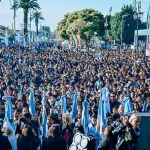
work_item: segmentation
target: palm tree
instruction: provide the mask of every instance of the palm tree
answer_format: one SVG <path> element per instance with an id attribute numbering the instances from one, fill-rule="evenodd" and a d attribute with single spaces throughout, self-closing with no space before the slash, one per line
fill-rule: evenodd
<path id="1" fill-rule="evenodd" d="M 38 31 L 39 20 L 44 20 L 44 18 L 42 16 L 42 12 L 40 12 L 36 11 L 31 18 L 31 20 L 35 20 L 36 32 L 36 33 L 38 37 L 38 33 L 39 29 Z"/>
<path id="2" fill-rule="evenodd" d="M 23 10 L 24 16 L 24 36 L 27 37 L 28 29 L 28 14 L 30 9 L 36 10 L 41 8 L 40 7 L 37 1 L 38 0 L 21 0 L 19 7 L 20 8 L 24 9 Z M 27 38 L 26 39 L 27 41 Z"/>
<path id="3" fill-rule="evenodd" d="M 42 26 L 42 32 L 45 34 L 43 35 L 47 35 L 45 36 L 49 38 L 51 33 L 50 28 L 49 26 Z"/>

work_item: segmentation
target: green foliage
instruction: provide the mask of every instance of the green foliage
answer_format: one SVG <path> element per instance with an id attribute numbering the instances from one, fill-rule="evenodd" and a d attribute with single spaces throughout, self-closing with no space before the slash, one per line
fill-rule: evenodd
<path id="1" fill-rule="evenodd" d="M 45 33 L 46 37 L 50 37 L 51 33 L 50 28 L 49 26 L 42 26 L 41 30 L 42 30 L 43 33 Z"/>
<path id="2" fill-rule="evenodd" d="M 56 31 L 57 36 L 63 39 L 69 39 L 70 36 L 80 34 L 82 41 L 86 43 L 86 45 L 87 45 L 91 38 L 94 34 L 96 31 L 98 36 L 103 36 L 104 34 L 104 19 L 103 15 L 99 12 L 92 9 L 85 9 L 80 11 L 76 11 L 73 13 L 69 14 L 69 13 L 65 15 L 63 19 L 58 23 Z"/>
<path id="3" fill-rule="evenodd" d="M 121 12 L 117 13 L 113 16 L 111 18 L 111 33 L 110 31 L 111 39 L 115 40 L 114 39 L 119 42 L 120 42 L 121 38 L 121 30 L 122 28 L 122 32 L 123 42 L 130 44 L 131 43 L 134 41 L 134 32 L 137 28 L 137 20 L 133 18 L 134 14 L 134 11 L 132 5 L 124 5 L 121 10 Z M 140 19 L 138 20 L 139 24 L 138 28 L 141 29 L 145 28 L 142 24 L 140 20 Z M 124 16 L 125 15 L 126 15 L 128 16 Z M 123 15 L 124 17 L 122 18 Z"/>
<path id="4" fill-rule="evenodd" d="M 27 41 L 28 27 L 27 29 L 28 23 L 28 14 L 30 9 L 36 10 L 41 8 L 40 7 L 37 1 L 38 0 L 21 0 L 19 7 L 20 8 L 24 9 L 23 10 L 24 16 L 23 20 L 24 24 L 24 34 L 26 38 Z M 18 5 L 18 3 L 17 0 L 12 8 L 14 8 L 15 6 L 15 9 Z"/>
<path id="5" fill-rule="evenodd" d="M 39 20 L 44 20 L 44 18 L 42 16 L 42 12 L 40 12 L 36 11 L 36 13 L 35 11 L 31 17 L 31 20 L 35 20 L 36 32 L 38 36 L 38 30 Z"/>
<path id="6" fill-rule="evenodd" d="M 30 10 L 28 9 L 34 9 L 35 10 L 40 9 L 40 7 L 37 1 L 38 0 L 21 0 L 20 4 L 20 8 L 26 9 Z"/>

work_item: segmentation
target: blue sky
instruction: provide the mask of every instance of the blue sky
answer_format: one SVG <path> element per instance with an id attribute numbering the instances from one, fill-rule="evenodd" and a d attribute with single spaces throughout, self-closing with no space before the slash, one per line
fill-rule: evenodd
<path id="1" fill-rule="evenodd" d="M 113 7 L 112 15 L 117 12 L 120 11 L 123 4 L 133 4 L 133 0 L 38 0 L 39 4 L 40 4 L 41 10 L 45 19 L 45 20 L 41 22 L 41 25 L 49 25 L 52 31 L 55 30 L 56 27 L 58 22 L 62 19 L 65 14 L 69 12 L 69 13 L 73 12 L 77 10 L 81 10 L 87 8 L 92 8 L 101 12 L 105 15 L 107 15 L 109 12 L 109 8 L 112 7 Z M 13 19 L 13 12 L 14 11 L 10 10 L 10 4 L 9 0 L 2 0 L 2 2 L 0 4 L 0 24 L 3 24 L 1 25 L 12 27 Z M 22 9 L 19 9 L 17 12 L 16 27 L 18 29 L 20 29 L 21 23 L 23 23 L 23 13 Z M 141 0 L 142 2 L 142 11 L 145 12 L 144 21 L 146 17 L 146 13 L 148 9 L 149 3 L 150 0 Z M 34 29 L 34 21 L 32 24 L 32 28 Z"/>

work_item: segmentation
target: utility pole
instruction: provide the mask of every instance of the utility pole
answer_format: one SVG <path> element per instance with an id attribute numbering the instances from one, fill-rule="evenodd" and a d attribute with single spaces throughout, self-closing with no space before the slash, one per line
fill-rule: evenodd
<path id="1" fill-rule="evenodd" d="M 143 12 L 141 12 L 141 1 L 138 2 L 135 0 L 135 10 L 133 11 L 135 11 L 134 15 L 134 19 L 137 19 L 137 29 L 136 33 L 137 31 L 136 40 L 136 46 L 135 44 L 136 48 L 136 52 L 138 52 L 138 34 L 139 26 L 138 28 L 139 24 L 139 18 L 140 20 L 143 15 Z"/>
<path id="2" fill-rule="evenodd" d="M 31 18 L 32 20 L 31 15 L 31 8 L 30 11 L 30 43 L 31 41 L 32 32 L 31 29 L 31 23 L 32 22 Z"/>
<path id="3" fill-rule="evenodd" d="M 16 19 L 15 21 L 16 15 L 16 9 L 15 0 L 14 1 L 14 18 L 13 16 L 14 22 L 14 36 L 15 38 L 16 26 Z M 14 45 L 16 43 L 15 39 L 14 41 Z"/>

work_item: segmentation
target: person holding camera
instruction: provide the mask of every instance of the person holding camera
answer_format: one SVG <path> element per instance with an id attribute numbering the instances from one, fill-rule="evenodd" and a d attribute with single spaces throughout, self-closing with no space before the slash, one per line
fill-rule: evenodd
<path id="1" fill-rule="evenodd" d="M 129 120 L 127 116 L 125 117 L 123 117 L 123 123 L 113 130 L 112 133 L 114 135 L 118 135 L 118 140 L 116 145 L 116 149 L 119 150 L 137 150 L 137 146 L 138 140 L 140 136 L 140 129 L 138 127 L 139 124 L 141 119 L 139 115 L 138 117 L 138 114 L 132 114 Z"/>

